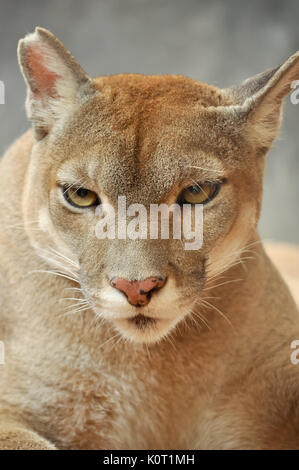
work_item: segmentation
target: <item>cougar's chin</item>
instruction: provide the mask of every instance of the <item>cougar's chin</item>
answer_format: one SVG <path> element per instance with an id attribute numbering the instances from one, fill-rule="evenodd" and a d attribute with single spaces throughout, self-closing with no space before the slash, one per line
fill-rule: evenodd
<path id="1" fill-rule="evenodd" d="M 132 317 L 115 319 L 112 321 L 125 338 L 137 343 L 153 343 L 158 341 L 165 337 L 175 325 L 178 320 L 165 318 L 156 318 L 145 315 L 140 313 Z"/>

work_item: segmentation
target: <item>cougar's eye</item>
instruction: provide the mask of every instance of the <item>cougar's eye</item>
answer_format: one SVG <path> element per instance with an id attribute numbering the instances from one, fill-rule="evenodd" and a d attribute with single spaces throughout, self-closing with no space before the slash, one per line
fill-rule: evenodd
<path id="1" fill-rule="evenodd" d="M 183 190 L 179 198 L 179 204 L 204 204 L 208 202 L 215 197 L 219 190 L 220 184 L 218 183 L 210 183 L 199 183 L 188 187 Z"/>
<path id="2" fill-rule="evenodd" d="M 83 188 L 63 188 L 63 194 L 68 203 L 76 207 L 87 208 L 99 204 L 99 200 L 96 193 L 87 189 Z"/>

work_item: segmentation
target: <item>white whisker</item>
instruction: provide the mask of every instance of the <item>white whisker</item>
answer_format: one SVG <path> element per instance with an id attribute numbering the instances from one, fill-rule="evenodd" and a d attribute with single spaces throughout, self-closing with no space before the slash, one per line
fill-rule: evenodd
<path id="1" fill-rule="evenodd" d="M 210 308 L 215 311 L 219 313 L 222 318 L 234 329 L 234 327 L 233 325 L 227 316 L 218 308 L 214 305 L 202 298 L 200 298 L 200 302 L 204 305 L 205 305 L 209 308 Z"/>
<path id="2" fill-rule="evenodd" d="M 64 317 L 69 315 L 73 315 L 79 313 L 81 313 L 85 311 L 90 310 L 90 305 L 82 307 L 81 307 L 77 309 L 65 312 L 64 314 L 60 315 L 60 317 Z"/>
<path id="3" fill-rule="evenodd" d="M 66 279 L 70 280 L 74 282 L 79 283 L 78 279 L 74 278 L 75 277 L 68 276 L 62 273 L 48 270 L 32 270 L 34 271 L 30 271 L 29 274 L 34 273 L 45 273 L 55 275 L 59 277 L 62 277 Z"/>

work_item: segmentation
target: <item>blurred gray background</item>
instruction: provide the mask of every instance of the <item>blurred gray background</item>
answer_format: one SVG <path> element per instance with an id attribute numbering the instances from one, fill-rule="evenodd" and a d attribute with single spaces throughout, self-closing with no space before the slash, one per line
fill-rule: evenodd
<path id="1" fill-rule="evenodd" d="M 18 67 L 16 55 L 17 41 L 37 25 L 43 26 L 53 31 L 67 46 L 90 75 L 105 75 L 115 73 L 135 72 L 148 74 L 179 73 L 223 87 L 236 83 L 250 76 L 279 64 L 299 48 L 299 0 L 252 0 L 248 2 L 237 0 L 216 1 L 212 0 L 56 0 L 49 1 L 32 0 L 0 0 L 0 78 L 6 85 L 6 105 L 0 105 L 0 155 L 13 140 L 29 127 L 24 110 L 25 86 Z M 299 167 L 299 105 L 293 105 L 287 98 L 285 108 L 285 117 L 280 135 L 268 157 L 263 208 L 260 229 L 263 238 L 299 243 L 298 187 Z"/>

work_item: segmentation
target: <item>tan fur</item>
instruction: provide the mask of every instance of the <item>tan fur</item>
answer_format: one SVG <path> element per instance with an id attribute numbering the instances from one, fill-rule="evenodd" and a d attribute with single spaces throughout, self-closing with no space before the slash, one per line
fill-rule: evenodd
<path id="1" fill-rule="evenodd" d="M 299 448 L 299 367 L 290 362 L 290 343 L 299 337 L 298 311 L 288 288 L 264 251 L 256 230 L 261 204 L 265 155 L 279 127 L 282 98 L 291 90 L 290 82 L 299 77 L 298 52 L 283 65 L 231 89 L 222 90 L 181 76 L 162 76 L 122 75 L 89 79 L 58 39 L 39 27 L 34 34 L 26 37 L 19 45 L 20 64 L 28 87 L 27 110 L 34 126 L 11 146 L 1 162 L 1 225 L 0 229 L 1 279 L 0 340 L 5 342 L 6 364 L 0 367 L 0 448 L 115 449 L 274 449 Z M 68 206 L 58 185 L 64 183 L 81 185 L 97 193 L 101 199 L 116 205 L 118 195 L 126 195 L 128 203 L 174 203 L 183 188 L 204 181 L 222 181 L 220 193 L 204 207 L 204 244 L 200 251 L 185 251 L 181 240 L 98 240 L 94 233 L 96 218 L 91 208 L 83 213 Z M 139 329 L 131 320 L 137 311 L 108 281 L 115 276 L 130 280 L 139 280 L 158 275 L 167 277 L 167 281 L 142 311 L 155 320 L 153 325 Z M 78 311 L 65 316 L 65 308 L 75 302 L 66 298 L 79 298 Z"/>

